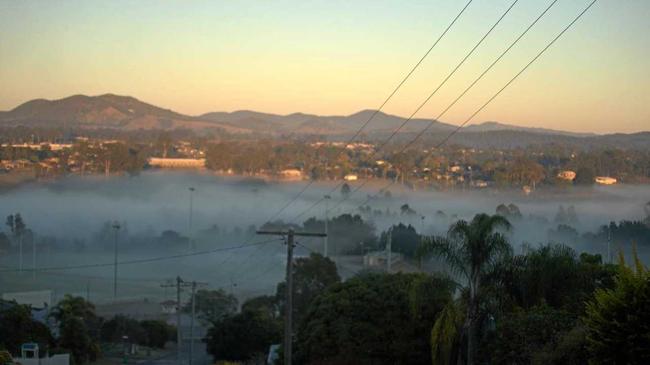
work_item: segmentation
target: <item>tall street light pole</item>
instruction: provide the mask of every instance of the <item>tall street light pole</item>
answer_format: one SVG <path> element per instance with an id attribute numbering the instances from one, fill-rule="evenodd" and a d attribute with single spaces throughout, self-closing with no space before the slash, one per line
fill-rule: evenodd
<path id="1" fill-rule="evenodd" d="M 424 227 L 425 217 L 423 214 L 421 217 L 420 240 L 420 245 L 422 245 L 424 236 Z M 419 257 L 418 260 L 418 267 L 421 271 L 422 267 L 422 257 Z"/>
<path id="2" fill-rule="evenodd" d="M 19 271 L 22 275 L 23 267 L 23 236 L 22 231 L 19 236 Z"/>
<path id="3" fill-rule="evenodd" d="M 36 239 L 32 236 L 32 261 L 32 279 L 35 280 L 36 278 L 36 269 L 37 271 L 36 262 Z"/>
<path id="4" fill-rule="evenodd" d="M 117 284 L 118 262 L 118 232 L 120 228 L 120 224 L 116 221 L 112 226 L 114 230 L 114 277 L 113 300 L 116 301 L 117 297 Z"/>
<path id="5" fill-rule="evenodd" d="M 325 195 L 324 197 L 326 206 L 325 211 L 325 227 L 324 248 L 324 257 L 328 258 L 328 236 L 329 232 L 328 231 L 329 211 L 329 201 L 332 197 L 329 195 Z"/>
<path id="6" fill-rule="evenodd" d="M 189 225 L 189 244 L 188 242 L 189 247 L 188 251 L 192 252 L 193 248 L 193 233 L 192 229 L 193 217 L 193 194 L 196 189 L 194 187 L 190 187 L 188 188 L 189 192 Z"/>

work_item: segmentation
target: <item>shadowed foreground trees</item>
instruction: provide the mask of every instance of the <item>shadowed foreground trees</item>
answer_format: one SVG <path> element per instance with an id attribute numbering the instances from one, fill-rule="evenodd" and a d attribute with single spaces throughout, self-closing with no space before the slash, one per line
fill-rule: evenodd
<path id="1" fill-rule="evenodd" d="M 99 356 L 100 350 L 98 341 L 99 341 L 100 318 L 96 316 L 94 305 L 81 297 L 75 297 L 67 294 L 52 310 L 50 315 L 55 319 L 59 326 L 59 332 L 58 344 L 62 348 L 70 351 L 75 364 L 82 364 L 89 361 L 93 361 Z"/>
<path id="2" fill-rule="evenodd" d="M 0 348 L 7 349 L 11 354 L 16 354 L 20 353 L 20 347 L 23 343 L 32 342 L 38 343 L 44 349 L 51 349 L 54 345 L 54 339 L 48 327 L 44 324 L 33 319 L 30 308 L 25 305 L 20 305 L 13 302 L 8 302 L 0 300 Z"/>
<path id="3" fill-rule="evenodd" d="M 163 348 L 168 341 L 175 339 L 176 327 L 169 325 L 163 320 L 143 320 L 141 321 L 121 315 L 117 315 L 112 318 L 104 322 L 101 327 L 101 340 L 105 342 L 118 343 L 123 343 L 123 336 L 128 336 L 130 342 L 140 345 L 158 348 Z"/>
<path id="4" fill-rule="evenodd" d="M 550 244 L 531 249 L 524 254 L 508 257 L 497 265 L 489 278 L 489 291 L 490 297 L 484 309 L 493 320 L 484 322 L 478 358 L 489 363 L 573 364 L 586 364 L 588 357 L 585 335 L 585 325 L 580 319 L 585 310 L 585 303 L 591 299 L 595 290 L 613 287 L 616 270 L 616 265 L 602 264 L 601 256 L 584 253 L 579 256 L 568 246 Z"/>
<path id="5" fill-rule="evenodd" d="M 304 319 L 299 326 L 296 343 L 296 364 L 425 364 L 431 362 L 428 338 L 433 322 L 437 315 L 451 298 L 454 286 L 451 280 L 439 277 L 433 277 L 423 274 L 369 274 L 360 275 L 342 283 L 331 286 L 315 299 Z"/>
<path id="6" fill-rule="evenodd" d="M 635 250 L 634 254 L 635 268 L 626 267 L 622 254 L 620 258 L 619 272 L 614 289 L 597 289 L 593 300 L 588 303 L 584 320 L 587 330 L 586 334 L 587 346 L 590 356 L 590 363 L 597 364 L 650 364 L 650 271 L 639 261 Z"/>
<path id="7" fill-rule="evenodd" d="M 213 323 L 229 315 L 233 314 L 237 311 L 238 303 L 237 299 L 231 294 L 226 293 L 223 289 L 213 290 L 200 289 L 196 292 L 195 299 L 195 308 L 199 318 L 206 323 Z M 189 303 L 182 309 L 186 312 L 191 312 L 191 303 Z"/>
<path id="8" fill-rule="evenodd" d="M 333 261 L 317 253 L 311 253 L 308 258 L 299 258 L 295 260 L 293 267 L 293 316 L 295 323 L 299 323 L 307 312 L 313 299 L 328 287 L 341 281 L 336 266 Z M 280 313 L 285 313 L 286 282 L 284 281 L 278 284 L 276 292 L 276 302 Z"/>
<path id="9" fill-rule="evenodd" d="M 231 316 L 225 317 L 215 322 L 213 326 L 209 328 L 205 341 L 207 344 L 207 351 L 217 359 L 225 359 L 231 361 L 246 361 L 259 357 L 263 358 L 268 351 L 270 344 L 279 343 L 281 339 L 282 329 L 281 322 L 270 316 L 267 311 L 246 308 L 240 313 Z"/>
<path id="10" fill-rule="evenodd" d="M 277 287 L 277 292 L 275 296 L 261 296 L 252 298 L 244 302 L 239 313 L 229 313 L 214 321 L 205 340 L 209 352 L 213 355 L 215 360 L 244 361 L 250 361 L 257 358 L 261 355 L 266 354 L 271 344 L 277 344 L 281 342 L 283 324 L 285 299 L 285 282 L 280 282 Z M 327 290 L 327 288 L 340 282 L 340 278 L 335 265 L 331 260 L 313 252 L 309 257 L 296 259 L 293 267 L 294 283 L 293 287 L 294 313 L 295 324 L 300 322 L 309 309 L 315 297 Z"/>

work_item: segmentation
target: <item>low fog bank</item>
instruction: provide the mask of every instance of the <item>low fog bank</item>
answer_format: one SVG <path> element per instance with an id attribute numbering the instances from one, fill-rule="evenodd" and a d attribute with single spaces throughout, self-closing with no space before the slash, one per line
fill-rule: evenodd
<path id="1" fill-rule="evenodd" d="M 283 277 L 284 248 L 280 241 L 234 250 L 216 250 L 267 239 L 255 235 L 254 231 L 297 194 L 306 182 L 276 182 L 184 172 L 148 172 L 135 177 L 73 177 L 45 184 L 26 185 L 0 196 L 0 214 L 3 218 L 11 214 L 20 213 L 29 229 L 34 232 L 37 251 L 36 267 L 51 267 L 97 263 L 110 264 L 113 258 L 114 232 L 110 222 L 120 222 L 119 238 L 120 261 L 135 260 L 188 252 L 191 246 L 204 254 L 181 258 L 120 266 L 120 277 L 124 297 L 146 294 L 158 297 L 166 296 L 159 284 L 178 275 L 209 282 L 211 286 L 229 288 L 241 297 L 273 292 L 275 284 Z M 413 191 L 393 186 L 388 193 L 372 199 L 360 209 L 360 205 L 385 182 L 369 184 L 338 206 L 343 196 L 339 190 L 332 193 L 329 216 L 333 218 L 346 213 L 357 214 L 374 229 L 375 243 L 365 248 L 382 248 L 382 231 L 395 224 L 412 225 L 419 234 L 444 234 L 450 224 L 459 219 L 469 219 L 481 212 L 494 214 L 500 204 L 504 204 L 514 226 L 509 238 L 517 253 L 525 244 L 534 246 L 552 241 L 564 243 L 580 251 L 605 254 L 607 249 L 602 236 L 596 237 L 601 226 L 624 220 L 643 220 L 647 213 L 644 208 L 650 197 L 650 186 L 618 186 L 566 189 L 562 191 L 537 191 L 527 196 L 519 191 L 499 192 L 494 190 L 433 192 Z M 112 281 L 112 265 L 98 267 L 37 273 L 36 280 L 31 280 L 31 273 L 5 273 L 0 280 L 3 290 L 22 290 L 41 289 L 58 285 L 60 289 L 83 294 L 87 290 L 100 296 L 109 296 Z M 302 197 L 275 219 L 300 225 L 312 216 L 322 221 L 325 214 L 325 204 L 319 205 L 298 219 L 293 219 L 328 193 L 336 183 L 318 183 L 312 185 Z M 18 268 L 16 252 L 0 256 L 0 265 L 4 268 Z M 315 251 L 322 251 L 322 239 L 313 239 L 302 242 Z M 23 268 L 32 268 L 31 245 L 23 257 Z M 195 188 L 192 200 L 192 226 L 190 230 L 190 187 Z M 640 247 L 641 257 L 648 263 L 647 247 Z M 308 255 L 309 251 L 299 246 L 297 255 Z M 352 191 L 362 182 L 351 182 Z M 557 228 L 560 224 L 572 228 Z"/>
<path id="2" fill-rule="evenodd" d="M 196 188 L 193 199 L 193 230 L 207 229 L 216 224 L 223 229 L 245 229 L 251 225 L 258 226 L 266 221 L 303 187 L 305 182 L 280 183 L 196 173 L 168 172 L 148 172 L 135 177 L 74 177 L 46 184 L 30 184 L 0 196 L 0 215 L 5 216 L 19 212 L 33 230 L 42 235 L 50 235 L 72 240 L 76 238 L 90 240 L 108 220 L 124 222 L 132 234 L 170 230 L 187 233 L 189 229 L 190 186 Z M 516 204 L 524 216 L 533 215 L 553 220 L 560 206 L 574 206 L 579 219 L 577 229 L 581 231 L 594 229 L 611 221 L 643 218 L 644 205 L 650 198 L 650 186 L 620 186 L 573 188 L 560 194 L 539 191 L 527 196 L 519 192 L 496 192 L 491 190 L 436 192 L 407 191 L 396 186 L 391 187 L 392 199 L 381 198 L 369 201 L 371 208 L 399 212 L 400 206 L 406 203 L 421 216 L 425 216 L 425 224 L 446 224 L 435 220 L 436 212 L 441 211 L 450 217 L 468 219 L 478 212 L 494 213 L 499 204 Z M 318 183 L 312 185 L 302 197 L 277 218 L 290 221 L 331 190 L 334 184 Z M 366 200 L 368 194 L 376 194 L 378 189 L 369 184 L 335 209 L 342 197 L 338 191 L 332 194 L 330 216 L 345 213 L 359 213 L 358 205 Z M 324 217 L 325 204 L 321 204 L 293 223 L 300 223 L 311 216 Z M 376 221 L 380 229 L 389 222 Z M 360 182 L 349 183 L 353 190 Z"/>

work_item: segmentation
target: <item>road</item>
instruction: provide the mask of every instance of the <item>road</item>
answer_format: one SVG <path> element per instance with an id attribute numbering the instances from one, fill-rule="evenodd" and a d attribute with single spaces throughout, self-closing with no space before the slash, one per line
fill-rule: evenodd
<path id="1" fill-rule="evenodd" d="M 212 358 L 207 352 L 206 344 L 201 340 L 207 332 L 207 328 L 198 321 L 195 322 L 194 335 L 194 353 L 192 365 L 209 365 L 213 363 Z M 189 339 L 190 335 L 189 319 L 184 315 L 183 315 L 181 327 L 181 334 L 183 339 L 181 349 L 181 365 L 189 365 L 190 343 Z M 138 365 L 171 365 L 178 364 L 176 348 L 173 348 L 166 354 L 155 359 L 151 359 L 140 362 L 138 362 Z"/>

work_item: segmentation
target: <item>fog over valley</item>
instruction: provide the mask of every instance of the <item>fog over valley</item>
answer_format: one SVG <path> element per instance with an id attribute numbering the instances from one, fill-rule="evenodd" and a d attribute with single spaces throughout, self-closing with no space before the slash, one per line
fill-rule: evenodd
<path id="1" fill-rule="evenodd" d="M 227 248 L 266 241 L 269 237 L 254 235 L 255 229 L 261 226 L 308 182 L 282 182 L 197 172 L 146 171 L 137 176 L 89 177 L 69 177 L 50 182 L 26 184 L 0 195 L 0 213 L 3 217 L 20 212 L 28 228 L 33 231 L 36 243 L 36 267 L 60 269 L 36 272 L 39 280 L 31 282 L 32 254 L 31 244 L 24 244 L 23 273 L 9 272 L 2 275 L 2 285 L 19 289 L 52 287 L 56 290 L 71 290 L 83 294 L 87 289 L 99 300 L 111 298 L 112 283 L 114 232 L 110 225 L 117 220 L 121 226 L 118 232 L 119 262 L 119 289 L 122 295 L 161 297 L 165 295 L 159 284 L 178 275 L 191 275 L 202 278 L 213 287 L 231 289 L 238 297 L 248 297 L 259 292 L 272 293 L 284 270 L 285 250 L 281 240 L 233 250 Z M 393 224 L 403 223 L 426 235 L 444 234 L 451 223 L 459 219 L 469 220 L 479 212 L 494 214 L 499 204 L 515 204 L 522 218 L 510 217 L 514 227 L 508 237 L 516 252 L 522 252 L 524 243 L 534 247 L 540 244 L 559 240 L 580 252 L 585 251 L 606 255 L 607 245 L 601 240 L 585 241 L 577 236 L 598 231 L 600 226 L 624 220 L 640 220 L 645 216 L 644 205 L 650 195 L 650 185 L 595 186 L 590 188 L 570 187 L 559 190 L 538 190 L 527 196 L 521 190 L 414 191 L 395 185 L 387 193 L 368 200 L 368 194 L 376 195 L 379 188 L 370 183 L 344 201 L 340 191 L 331 194 L 329 219 L 348 213 L 357 215 L 374 227 L 372 234 L 377 238 Z M 326 205 L 321 204 L 295 219 L 335 187 L 335 182 L 317 182 L 275 220 L 301 225 L 311 216 L 323 221 Z M 356 259 L 349 247 L 338 249 L 342 259 L 337 262 L 342 276 L 348 276 L 363 268 L 359 255 Z M 323 238 L 307 238 L 296 250 L 298 256 L 308 256 L 310 251 L 323 252 Z M 0 257 L 4 270 L 18 268 L 18 252 Z M 562 222 L 574 228 L 578 234 L 553 233 Z M 190 233 L 190 187 L 195 188 L 192 199 L 192 229 Z M 64 270 L 60 267 L 100 264 L 101 266 Z M 159 262 L 133 263 L 128 261 L 162 258 Z M 567 214 L 565 218 L 557 217 L 561 206 Z M 198 254 L 187 256 L 191 244 Z M 338 238 L 332 237 L 329 244 L 336 248 Z M 641 247 L 641 257 L 646 260 L 646 249 Z M 349 182 L 352 190 L 362 182 Z M 367 209 L 360 208 L 360 204 L 367 201 Z M 630 242 L 622 242 L 629 252 Z M 20 281 L 9 279 L 18 276 Z"/>

